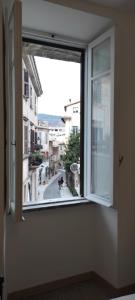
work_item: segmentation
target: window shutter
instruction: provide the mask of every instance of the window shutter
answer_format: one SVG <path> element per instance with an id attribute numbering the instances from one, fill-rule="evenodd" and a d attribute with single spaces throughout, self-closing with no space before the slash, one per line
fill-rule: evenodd
<path id="1" fill-rule="evenodd" d="M 37 144 L 37 132 L 35 132 L 35 144 Z"/>
<path id="2" fill-rule="evenodd" d="M 8 8 L 7 17 L 7 35 L 6 42 L 7 40 L 8 58 L 7 66 L 8 70 L 8 88 L 7 101 L 9 109 L 8 114 L 8 148 L 9 158 L 8 156 L 9 164 L 8 196 L 11 212 L 15 218 L 16 221 L 18 222 L 22 220 L 22 25 L 21 21 L 22 17 L 22 8 L 20 0 L 15 0 L 12 2 L 12 6 L 10 10 Z"/>
<path id="3" fill-rule="evenodd" d="M 31 152 L 33 153 L 34 152 L 35 144 L 35 137 L 34 130 L 31 129 Z"/>
<path id="4" fill-rule="evenodd" d="M 27 98 L 29 98 L 29 74 L 28 70 L 24 69 L 24 96 Z"/>
<path id="5" fill-rule="evenodd" d="M 24 125 L 24 154 L 28 154 L 28 126 Z"/>

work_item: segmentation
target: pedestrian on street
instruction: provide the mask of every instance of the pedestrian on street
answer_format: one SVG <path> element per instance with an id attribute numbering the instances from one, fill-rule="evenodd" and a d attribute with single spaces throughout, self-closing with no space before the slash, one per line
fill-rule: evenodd
<path id="1" fill-rule="evenodd" d="M 58 181 L 59 190 L 61 190 L 61 186 L 62 187 L 64 182 L 63 177 L 61 177 Z"/>
<path id="2" fill-rule="evenodd" d="M 60 180 L 59 178 L 58 183 L 59 191 L 61 188 L 61 178 Z"/>
<path id="3" fill-rule="evenodd" d="M 62 176 L 60 182 L 61 180 L 61 187 L 62 187 L 64 182 L 63 178 Z"/>

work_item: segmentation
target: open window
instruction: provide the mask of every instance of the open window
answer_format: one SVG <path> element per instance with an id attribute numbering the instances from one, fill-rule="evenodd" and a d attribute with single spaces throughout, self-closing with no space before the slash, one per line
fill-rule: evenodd
<path id="1" fill-rule="evenodd" d="M 37 101 L 42 93 L 42 88 L 39 78 L 35 61 L 36 56 L 44 55 L 63 60 L 73 58 L 80 61 L 81 65 L 81 70 L 80 74 L 81 82 L 81 87 L 80 100 L 73 103 L 69 101 L 68 106 L 63 104 L 66 115 L 60 119 L 70 125 L 70 129 L 73 136 L 79 136 L 80 149 L 79 150 L 79 159 L 70 165 L 69 170 L 74 174 L 79 174 L 80 185 L 79 196 L 69 199 L 50 199 L 50 201 L 42 200 L 39 207 L 59 205 L 61 204 L 82 203 L 92 201 L 110 206 L 113 200 L 113 126 L 114 64 L 114 31 L 110 30 L 102 35 L 87 46 L 81 48 L 75 43 L 71 47 L 70 42 L 65 40 L 56 44 L 53 39 L 49 38 L 49 43 L 42 34 L 24 34 L 22 48 L 21 23 L 21 5 L 19 1 L 15 1 L 9 19 L 9 39 L 10 41 L 9 70 L 9 115 L 9 199 L 11 209 L 17 220 L 21 220 L 22 202 L 27 201 L 27 205 L 24 204 L 23 209 L 38 207 L 39 203 L 33 203 L 33 195 L 36 191 L 37 177 L 39 185 L 46 183 L 43 177 L 49 180 L 51 175 L 52 162 L 56 160 L 58 147 L 62 157 L 65 152 L 65 146 L 63 142 L 58 144 L 52 139 L 56 136 L 63 137 L 65 133 L 63 127 L 52 127 L 48 128 L 47 120 L 37 119 Z M 70 107 L 74 118 L 76 119 L 81 110 L 80 125 L 71 122 L 71 116 L 68 116 L 67 111 Z M 24 114 L 22 105 L 30 107 L 30 116 L 33 112 L 33 119 L 29 119 L 28 113 Z M 53 137 L 50 141 L 50 152 L 46 149 L 49 142 L 49 136 Z M 26 181 L 22 175 L 22 168 L 26 170 Z M 55 174 L 52 175 L 57 175 L 57 170 L 54 165 Z M 24 75 L 22 85 L 22 74 Z M 24 90 L 22 92 L 22 86 L 24 86 Z"/>
<path id="2" fill-rule="evenodd" d="M 88 96 L 86 100 L 86 120 L 85 124 L 86 128 L 85 142 L 86 152 L 86 160 L 85 171 L 86 180 L 85 191 L 87 199 L 89 199 L 95 202 L 104 204 L 108 206 L 112 205 L 113 201 L 113 131 L 114 109 L 114 29 L 111 29 L 89 44 L 88 49 Z"/>

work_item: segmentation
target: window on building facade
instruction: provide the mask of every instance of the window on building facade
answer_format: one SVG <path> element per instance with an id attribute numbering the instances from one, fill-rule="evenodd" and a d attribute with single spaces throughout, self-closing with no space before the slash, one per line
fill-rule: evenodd
<path id="1" fill-rule="evenodd" d="M 33 95 L 32 86 L 30 86 L 30 108 L 33 109 Z"/>
<path id="2" fill-rule="evenodd" d="M 80 131 L 79 130 L 78 126 L 72 126 L 72 131 L 75 135 L 76 134 Z"/>
<path id="3" fill-rule="evenodd" d="M 34 106 L 35 116 L 37 113 L 37 99 L 35 95 L 34 102 Z"/>
<path id="4" fill-rule="evenodd" d="M 18 83 L 11 87 L 11 105 L 16 109 L 11 111 L 11 116 L 14 111 L 16 118 L 10 117 L 11 126 L 9 130 L 11 131 L 12 141 L 10 148 L 10 164 L 12 168 L 9 180 L 12 206 L 14 211 L 18 210 L 19 216 L 21 210 L 19 203 L 23 202 L 25 208 L 30 205 L 50 203 L 54 205 L 57 203 L 76 200 L 82 201 L 87 200 L 103 203 L 109 206 L 112 204 L 113 196 L 113 106 L 114 83 L 113 81 L 114 75 L 114 31 L 110 30 L 95 40 L 85 49 L 74 47 L 51 44 L 47 44 L 40 39 L 39 43 L 33 39 L 24 38 L 23 43 L 23 47 L 27 47 L 26 56 L 21 57 L 21 42 L 14 34 L 14 45 L 19 51 L 17 58 L 13 59 L 13 55 L 10 55 L 11 64 L 14 68 L 14 72 L 9 77 L 16 75 L 10 83 L 12 86 L 15 81 Z M 63 114 L 51 115 L 51 120 L 45 104 L 44 108 L 39 111 L 40 100 L 43 93 L 40 76 L 39 58 L 43 60 L 46 56 L 45 53 L 50 53 L 51 60 L 57 60 L 60 67 L 60 62 L 73 63 L 78 64 L 78 75 L 79 80 L 77 84 L 79 92 L 78 98 L 65 100 L 69 103 L 62 102 L 63 108 Z M 21 106 L 20 98 L 23 94 L 21 88 L 20 79 L 24 80 L 24 85 L 29 83 L 35 75 L 35 79 L 32 83 L 37 94 L 37 112 L 33 111 L 33 116 L 27 109 L 27 103 L 23 102 L 23 112 Z M 30 151 L 28 159 L 27 170 L 22 157 L 22 139 L 18 129 L 21 131 L 21 126 L 17 129 L 19 123 L 23 118 L 23 114 L 27 114 L 28 124 L 28 130 L 22 128 L 28 132 L 28 147 Z M 63 132 L 63 136 L 64 140 L 58 141 L 57 120 L 61 128 L 66 128 Z M 48 133 L 48 139 L 47 148 L 39 133 L 40 131 Z M 80 114 L 73 114 L 73 107 L 78 99 L 80 106 Z M 28 180 L 21 181 L 20 166 L 26 171 Z M 23 78 L 18 74 L 22 74 L 20 58 L 24 60 L 25 70 Z M 19 196 L 24 189 L 28 191 L 29 196 L 23 199 Z M 12 30 L 18 27 L 19 19 L 13 21 L 14 26 Z M 19 9 L 20 3 L 16 2 L 13 12 Z M 32 60 L 29 66 L 34 66 L 34 69 L 28 70 L 28 59 Z M 76 115 L 80 115 L 79 126 L 76 122 Z M 57 188 L 55 189 L 49 185 L 52 181 Z M 71 129 L 78 128 L 76 135 Z M 24 93 L 28 98 L 27 87 Z M 51 122 L 56 116 L 53 127 Z M 52 57 L 52 48 L 55 57 Z M 54 98 L 54 103 L 59 104 Z M 32 55 L 32 49 L 34 49 L 34 55 Z M 86 72 L 84 75 L 84 63 Z M 71 65 L 70 67 L 70 78 L 71 76 Z M 53 136 L 50 135 L 53 129 Z M 53 85 L 50 90 L 54 90 Z M 18 52 L 13 51 L 14 55 Z M 81 81 L 81 90 L 79 85 Z M 33 76 L 29 75 L 33 72 Z M 85 62 L 85 55 L 87 58 Z"/>
<path id="5" fill-rule="evenodd" d="M 26 125 L 24 125 L 24 154 L 27 155 L 28 153 L 28 126 Z"/>
<path id="6" fill-rule="evenodd" d="M 73 107 L 73 113 L 78 113 L 79 109 L 78 111 L 78 107 Z"/>
<path id="7" fill-rule="evenodd" d="M 24 94 L 25 98 L 29 98 L 29 75 L 28 70 L 24 69 L 23 71 L 24 77 L 24 86 L 23 84 L 24 88 Z"/>

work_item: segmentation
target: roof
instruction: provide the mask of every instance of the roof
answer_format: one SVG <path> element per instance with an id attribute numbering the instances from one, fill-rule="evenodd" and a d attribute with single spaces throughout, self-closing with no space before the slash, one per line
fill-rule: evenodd
<path id="1" fill-rule="evenodd" d="M 37 95 L 37 97 L 40 97 L 43 93 L 41 84 L 38 72 L 36 65 L 36 63 L 34 57 L 29 55 L 26 55 L 24 51 L 23 54 L 23 59 L 27 69 L 29 71 L 29 75 L 31 79 L 33 86 Z"/>
<path id="2" fill-rule="evenodd" d="M 73 105 L 78 104 L 81 102 L 79 101 L 74 101 L 76 102 L 71 102 L 68 104 L 64 106 L 64 110 L 66 111 L 66 108 Z"/>
<path id="3" fill-rule="evenodd" d="M 48 126 L 51 127 L 63 127 L 65 126 L 63 120 L 62 121 L 62 116 L 53 115 L 45 114 L 38 114 L 38 119 L 39 121 L 48 122 Z"/>

